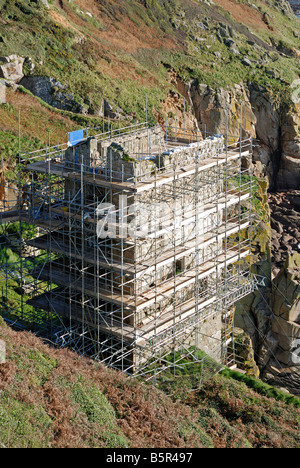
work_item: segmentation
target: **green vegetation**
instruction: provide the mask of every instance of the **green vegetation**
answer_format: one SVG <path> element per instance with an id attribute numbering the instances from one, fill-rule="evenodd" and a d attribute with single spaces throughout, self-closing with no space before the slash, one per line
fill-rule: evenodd
<path id="1" fill-rule="evenodd" d="M 79 411 L 86 415 L 88 422 L 92 424 L 98 432 L 98 437 L 102 439 L 105 447 L 112 448 L 118 447 L 123 448 L 128 448 L 129 442 L 124 436 L 116 423 L 116 414 L 114 409 L 105 396 L 99 390 L 92 380 L 87 380 L 81 375 L 77 375 L 77 382 L 71 385 L 67 381 L 63 386 L 62 381 L 66 379 L 60 379 L 60 384 L 61 388 L 65 388 L 70 390 L 71 401 L 75 404 L 79 406 Z"/>
<path id="2" fill-rule="evenodd" d="M 0 273 L 0 315 L 12 321 L 16 321 L 28 329 L 35 331 L 39 331 L 45 328 L 51 321 L 53 325 L 58 322 L 56 315 L 35 308 L 27 303 L 35 294 L 37 290 L 41 293 L 48 290 L 48 284 L 36 280 L 31 276 L 33 268 L 44 264 L 49 258 L 48 253 L 43 252 L 35 259 L 29 257 L 21 258 L 20 253 L 20 240 L 31 239 L 36 232 L 37 228 L 23 223 L 12 223 L 12 224 L 0 226 L 0 264 L 3 268 Z M 22 268 L 22 280 L 20 272 Z"/>
<path id="3" fill-rule="evenodd" d="M 54 349 L 42 343 L 40 339 L 27 332 L 15 332 L 0 320 L 0 339 L 6 343 L 6 364 L 0 364 L 0 445 L 5 447 L 40 448 L 44 447 L 59 448 L 94 448 L 178 448 L 206 447 L 211 448 L 258 448 L 262 447 L 277 448 L 297 447 L 299 443 L 299 430 L 300 418 L 299 399 L 231 370 L 225 369 L 213 379 L 209 379 L 200 390 L 196 387 L 191 392 L 190 379 L 199 374 L 199 369 L 189 361 L 188 356 L 181 355 L 185 368 L 181 375 L 170 374 L 163 382 L 162 391 L 149 384 L 140 383 L 117 372 L 65 350 Z"/>
<path id="4" fill-rule="evenodd" d="M 288 404 L 295 406 L 296 408 L 300 408 L 300 398 L 287 394 L 280 390 L 269 385 L 258 379 L 240 373 L 229 369 L 225 369 L 221 371 L 221 375 L 227 378 L 236 380 L 242 382 L 250 388 L 254 390 L 258 393 L 265 396 L 276 399 L 278 401 L 282 401 Z"/>
<path id="5" fill-rule="evenodd" d="M 47 448 L 49 443 L 50 437 L 51 419 L 42 407 L 37 407 L 36 405 L 23 402 L 11 397 L 8 392 L 1 392 L 0 399 L 0 414 L 1 436 L 1 445 L 5 447 L 9 447 L 13 446 L 19 448 Z"/>
<path id="6" fill-rule="evenodd" d="M 298 58 L 300 46 L 300 21 L 288 15 L 283 15 L 280 7 L 260 0 L 253 0 L 257 8 L 251 7 L 244 0 L 237 2 L 237 10 L 233 9 L 229 12 L 216 5 L 210 7 L 203 2 L 153 0 L 114 2 L 108 6 L 106 2 L 97 5 L 98 13 L 83 10 L 79 1 L 63 2 L 63 9 L 58 2 L 52 1 L 50 11 L 38 1 L 20 0 L 0 0 L 1 17 L 3 21 L 0 25 L 0 48 L 2 57 L 13 54 L 25 57 L 24 72 L 29 76 L 42 76 L 55 78 L 65 86 L 64 92 L 69 93 L 75 102 L 97 114 L 85 115 L 54 109 L 22 87 L 15 93 L 8 90 L 8 103 L 0 105 L 1 115 L 0 154 L 8 164 L 7 180 L 15 178 L 15 158 L 19 151 L 18 132 L 18 113 L 21 108 L 21 150 L 26 152 L 48 145 L 49 133 L 53 144 L 66 141 L 66 133 L 83 127 L 102 126 L 101 106 L 104 97 L 114 107 L 119 106 L 128 121 L 145 121 L 147 96 L 149 121 L 154 124 L 162 113 L 162 105 L 171 91 L 179 92 L 170 81 L 169 73 L 173 72 L 184 82 L 195 80 L 215 88 L 231 86 L 236 83 L 255 83 L 264 87 L 274 98 L 290 102 L 290 85 L 298 75 Z M 238 9 L 241 5 L 247 8 L 252 19 L 251 27 L 244 26 L 238 19 Z M 234 41 L 240 54 L 234 54 L 225 40 Z M 241 63 L 246 55 L 251 62 L 251 67 Z M 112 19 L 119 36 L 112 32 Z M 266 25 L 265 18 L 269 20 L 270 26 Z M 113 128 L 118 124 L 111 122 Z M 30 63 L 35 65 L 31 70 Z"/>
<path id="7" fill-rule="evenodd" d="M 82 10 L 79 2 L 63 3 L 63 9 L 54 1 L 51 13 L 39 3 L 26 0 L 0 0 L 1 13 L 4 23 L 0 25 L 1 55 L 17 54 L 31 59 L 35 66 L 34 70 L 27 72 L 32 75 L 53 77 L 67 86 L 67 92 L 71 93 L 77 103 L 86 106 L 88 101 L 93 109 L 100 109 L 103 97 L 122 108 L 125 114 L 134 116 L 140 120 L 145 120 L 145 96 L 148 95 L 149 109 L 160 111 L 160 102 L 164 101 L 171 87 L 167 79 L 168 70 L 174 69 L 180 78 L 187 82 L 191 79 L 216 87 L 225 87 L 241 82 L 252 82 L 263 86 L 282 98 L 287 92 L 287 87 L 298 75 L 298 62 L 297 49 L 300 45 L 300 41 L 295 32 L 300 30 L 299 21 L 291 16 L 283 15 L 280 9 L 259 0 L 255 0 L 256 10 L 252 7 L 253 23 L 250 29 L 242 25 L 234 16 L 234 10 L 230 13 L 217 5 L 210 7 L 202 2 L 184 2 L 180 0 L 126 1 L 119 5 L 117 3 L 98 5 L 99 15 Z M 114 28 L 126 30 L 129 36 L 128 43 L 132 45 L 132 50 L 124 49 L 124 43 L 106 39 L 111 37 L 111 17 L 114 21 Z M 234 55 L 226 43 L 226 37 L 218 35 L 222 25 L 231 28 L 234 32 L 233 40 L 238 48 L 240 54 Z M 250 58 L 252 66 L 243 65 L 242 59 L 245 55 Z M 271 27 L 267 27 L 264 14 L 269 16 Z M 250 9 L 247 1 L 237 3 Z M 130 71 L 124 74 L 124 69 Z"/>
<path id="8" fill-rule="evenodd" d="M 242 174 L 241 176 L 229 177 L 226 183 L 226 187 L 229 188 L 238 189 L 245 192 L 251 193 L 251 207 L 252 215 L 257 217 L 258 220 L 263 221 L 267 223 L 269 222 L 269 209 L 267 199 L 267 195 L 268 183 L 267 179 L 259 178 L 252 175 Z"/>

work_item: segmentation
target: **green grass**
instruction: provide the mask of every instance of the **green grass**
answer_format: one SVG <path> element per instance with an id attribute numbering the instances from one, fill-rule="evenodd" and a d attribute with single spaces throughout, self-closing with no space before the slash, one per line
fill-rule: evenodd
<path id="1" fill-rule="evenodd" d="M 244 383 L 247 387 L 252 389 L 259 394 L 266 396 L 293 406 L 300 409 L 300 399 L 295 396 L 287 394 L 284 392 L 260 380 L 240 373 L 229 369 L 225 369 L 221 371 L 221 375 L 228 379 L 233 379 Z"/>
<path id="2" fill-rule="evenodd" d="M 47 414 L 44 408 L 33 404 L 19 401 L 11 396 L 9 393 L 4 391 L 0 393 L 0 411 L 1 445 L 6 447 L 31 448 L 47 448 L 52 436 L 51 430 L 52 422 L 51 418 Z"/>
<path id="3" fill-rule="evenodd" d="M 15 135 L 8 131 L 0 131 L 0 155 L 4 155 L 4 160 L 12 164 L 10 165 L 15 165 L 17 156 L 19 152 L 19 139 L 17 135 Z M 24 152 L 28 152 L 33 151 L 43 146 L 38 138 L 30 138 L 23 136 L 21 138 L 21 147 Z M 6 173 L 7 181 L 9 178 Z"/>
<path id="4" fill-rule="evenodd" d="M 142 50 L 138 49 L 132 53 L 114 49 L 103 53 L 104 44 L 96 37 L 96 31 L 105 29 L 102 18 L 107 12 L 91 17 L 80 13 L 76 3 L 66 6 L 64 11 L 67 18 L 69 10 L 85 21 L 86 25 L 79 28 L 80 32 L 86 36 L 84 43 L 76 43 L 76 30 L 68 29 L 50 19 L 47 11 L 26 0 L 0 0 L 2 15 L 8 21 L 8 25 L 0 25 L 0 35 L 3 39 L 2 48 L 2 55 L 17 54 L 27 57 L 31 57 L 36 66 L 34 75 L 50 76 L 68 85 L 68 90 L 79 104 L 84 105 L 87 97 L 95 109 L 100 108 L 103 97 L 122 108 L 126 114 L 134 113 L 139 120 L 145 120 L 145 95 L 148 94 L 149 109 L 155 108 L 160 111 L 160 104 L 172 87 L 167 81 L 167 68 L 173 68 L 184 81 L 197 80 L 213 87 L 226 87 L 241 82 L 253 82 L 265 86 L 282 99 L 286 94 L 288 87 L 285 82 L 290 84 L 298 75 L 298 63 L 296 57 L 284 57 L 279 55 L 274 67 L 279 73 L 281 79 L 274 79 L 266 74 L 266 68 L 273 68 L 273 59 L 267 67 L 254 64 L 263 57 L 266 51 L 251 47 L 243 35 L 239 33 L 237 41 L 242 55 L 248 55 L 254 63 L 253 68 L 241 65 L 241 57 L 233 57 L 227 47 L 215 39 L 218 22 L 211 19 L 208 31 L 199 30 L 197 22 L 210 15 L 212 11 L 200 2 L 199 6 L 184 3 L 179 0 L 168 2 L 161 0 L 147 1 L 146 5 L 141 2 L 124 1 L 121 7 L 111 6 L 110 14 L 113 14 L 117 25 L 122 13 L 138 27 L 152 27 L 153 33 L 160 36 L 165 35 L 176 42 L 179 33 L 184 46 L 170 50 L 163 46 L 156 49 L 146 47 Z M 293 36 L 293 30 L 300 30 L 299 21 L 286 17 L 277 9 L 264 4 L 263 11 L 269 12 L 274 19 L 276 32 L 259 29 L 252 32 L 269 44 L 271 36 L 279 47 L 284 42 L 287 47 L 300 47 L 300 41 Z M 146 78 L 143 84 L 138 84 L 133 77 L 128 78 L 123 73 L 113 79 L 101 71 L 103 61 L 111 65 L 116 62 L 131 71 L 136 69 L 138 75 Z M 226 23 L 226 11 L 215 7 L 219 14 L 223 15 Z M 219 51 L 222 55 L 222 60 L 217 60 L 213 53 Z M 196 40 L 199 36 L 205 40 L 204 46 Z M 154 77 L 155 85 L 149 84 Z M 180 21 L 177 29 L 175 21 Z"/>
<path id="5" fill-rule="evenodd" d="M 100 428 L 101 437 L 107 448 L 128 448 L 129 442 L 122 434 L 121 431 L 116 424 L 116 414 L 114 409 L 107 399 L 92 382 L 86 381 L 80 374 L 77 378 L 77 383 L 71 387 L 71 397 L 74 402 L 79 405 L 79 410 L 84 414 L 85 414 L 89 422 Z"/>

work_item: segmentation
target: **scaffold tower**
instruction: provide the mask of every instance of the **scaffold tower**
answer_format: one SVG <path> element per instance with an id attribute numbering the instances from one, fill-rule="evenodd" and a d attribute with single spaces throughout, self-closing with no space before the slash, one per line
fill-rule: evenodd
<path id="1" fill-rule="evenodd" d="M 246 138 L 232 144 L 226 135 L 210 135 L 167 127 L 141 125 L 91 136 L 84 130 L 70 133 L 67 144 L 20 155 L 20 176 L 15 188 L 15 200 L 3 207 L 0 219 L 3 233 L 9 239 L 9 226 L 16 222 L 20 226 L 19 257 L 15 263 L 2 261 L 2 277 L 6 282 L 20 280 L 23 291 L 22 305 L 11 303 L 2 285 L 2 308 L 5 318 L 21 325 L 29 321 L 37 323 L 57 345 L 66 346 L 131 375 L 152 379 L 168 368 L 182 365 L 185 358 L 201 363 L 209 355 L 222 367 L 233 365 L 235 361 L 233 333 L 235 303 L 257 288 L 257 279 L 251 274 L 251 243 L 247 233 L 251 225 L 252 177 L 251 173 L 252 139 Z"/>

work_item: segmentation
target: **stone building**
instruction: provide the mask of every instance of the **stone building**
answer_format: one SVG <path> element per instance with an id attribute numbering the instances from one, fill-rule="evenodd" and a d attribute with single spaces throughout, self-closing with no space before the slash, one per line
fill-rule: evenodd
<path id="1" fill-rule="evenodd" d="M 163 131 L 160 127 L 140 127 L 127 132 L 83 138 L 57 155 L 27 165 L 26 169 L 41 180 L 32 185 L 32 205 L 42 183 L 44 200 L 39 208 L 30 205 L 24 219 L 39 226 L 39 236 L 27 242 L 31 246 L 49 254 L 42 264 L 38 262 L 33 275 L 40 281 L 49 283 L 48 291 L 36 295 L 29 303 L 35 307 L 53 312 L 59 316 L 64 329 L 56 335 L 59 342 L 72 345 L 82 353 L 86 353 L 107 364 L 135 375 L 149 375 L 167 367 L 172 360 L 168 357 L 186 354 L 196 360 L 205 353 L 228 365 L 234 362 L 234 348 L 232 339 L 234 303 L 256 287 L 249 271 L 251 248 L 245 233 L 251 223 L 251 177 L 242 162 L 251 154 L 251 142 L 245 141 L 236 148 L 226 148 L 223 135 L 212 136 L 204 140 L 192 134 L 178 137 L 175 133 Z"/>

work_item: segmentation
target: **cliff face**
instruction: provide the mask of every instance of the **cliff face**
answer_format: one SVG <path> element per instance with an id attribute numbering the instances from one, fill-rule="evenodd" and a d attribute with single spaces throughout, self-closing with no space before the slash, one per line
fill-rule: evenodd
<path id="1" fill-rule="evenodd" d="M 300 103 L 294 103 L 284 114 L 282 119 L 281 136 L 281 153 L 277 184 L 278 188 L 287 188 L 298 189 L 300 186 L 300 138 L 299 134 L 300 122 Z"/>
<path id="2" fill-rule="evenodd" d="M 285 387 L 298 394 L 299 390 L 300 368 L 295 362 L 295 346 L 300 349 L 299 320 L 300 288 L 298 259 L 300 244 L 300 221 L 297 190 L 278 197 L 279 201 L 270 214 L 267 190 L 300 188 L 299 134 L 298 129 L 300 113 L 297 105 L 287 106 L 275 100 L 271 94 L 266 90 L 254 85 L 236 85 L 230 89 L 215 90 L 206 85 L 192 82 L 187 87 L 177 81 L 177 86 L 189 101 L 201 128 L 206 128 L 216 133 L 224 133 L 228 130 L 229 140 L 237 142 L 241 133 L 243 137 L 252 134 L 258 144 L 254 150 L 254 174 L 266 182 L 261 182 L 258 195 L 264 215 L 264 220 L 258 216 L 256 228 L 252 234 L 252 241 L 256 254 L 253 272 L 264 279 L 263 283 L 256 292 L 237 305 L 236 325 L 246 331 L 250 341 L 249 356 L 253 355 L 262 375 L 274 384 Z M 253 365 L 246 370 L 257 375 L 258 369 Z"/>
<path id="3" fill-rule="evenodd" d="M 273 282 L 272 287 L 272 321 L 271 332 L 276 341 L 268 366 L 264 370 L 263 377 L 273 385 L 285 387 L 293 393 L 299 395 L 300 393 L 300 254 L 287 255 L 288 256 L 283 268 Z"/>
<path id="4" fill-rule="evenodd" d="M 212 133 L 228 133 L 230 142 L 238 142 L 241 134 L 243 138 L 251 135 L 257 140 L 254 149 L 254 174 L 259 177 L 268 177 L 270 190 L 299 188 L 300 184 L 300 142 L 299 138 L 300 106 L 294 103 L 289 107 L 274 98 L 272 94 L 264 88 L 251 83 L 246 84 L 240 83 L 228 89 L 220 88 L 216 90 L 205 84 L 200 84 L 196 81 L 191 82 L 187 85 L 176 79 L 177 90 L 184 94 L 193 109 L 195 116 L 202 131 L 206 130 Z"/>

